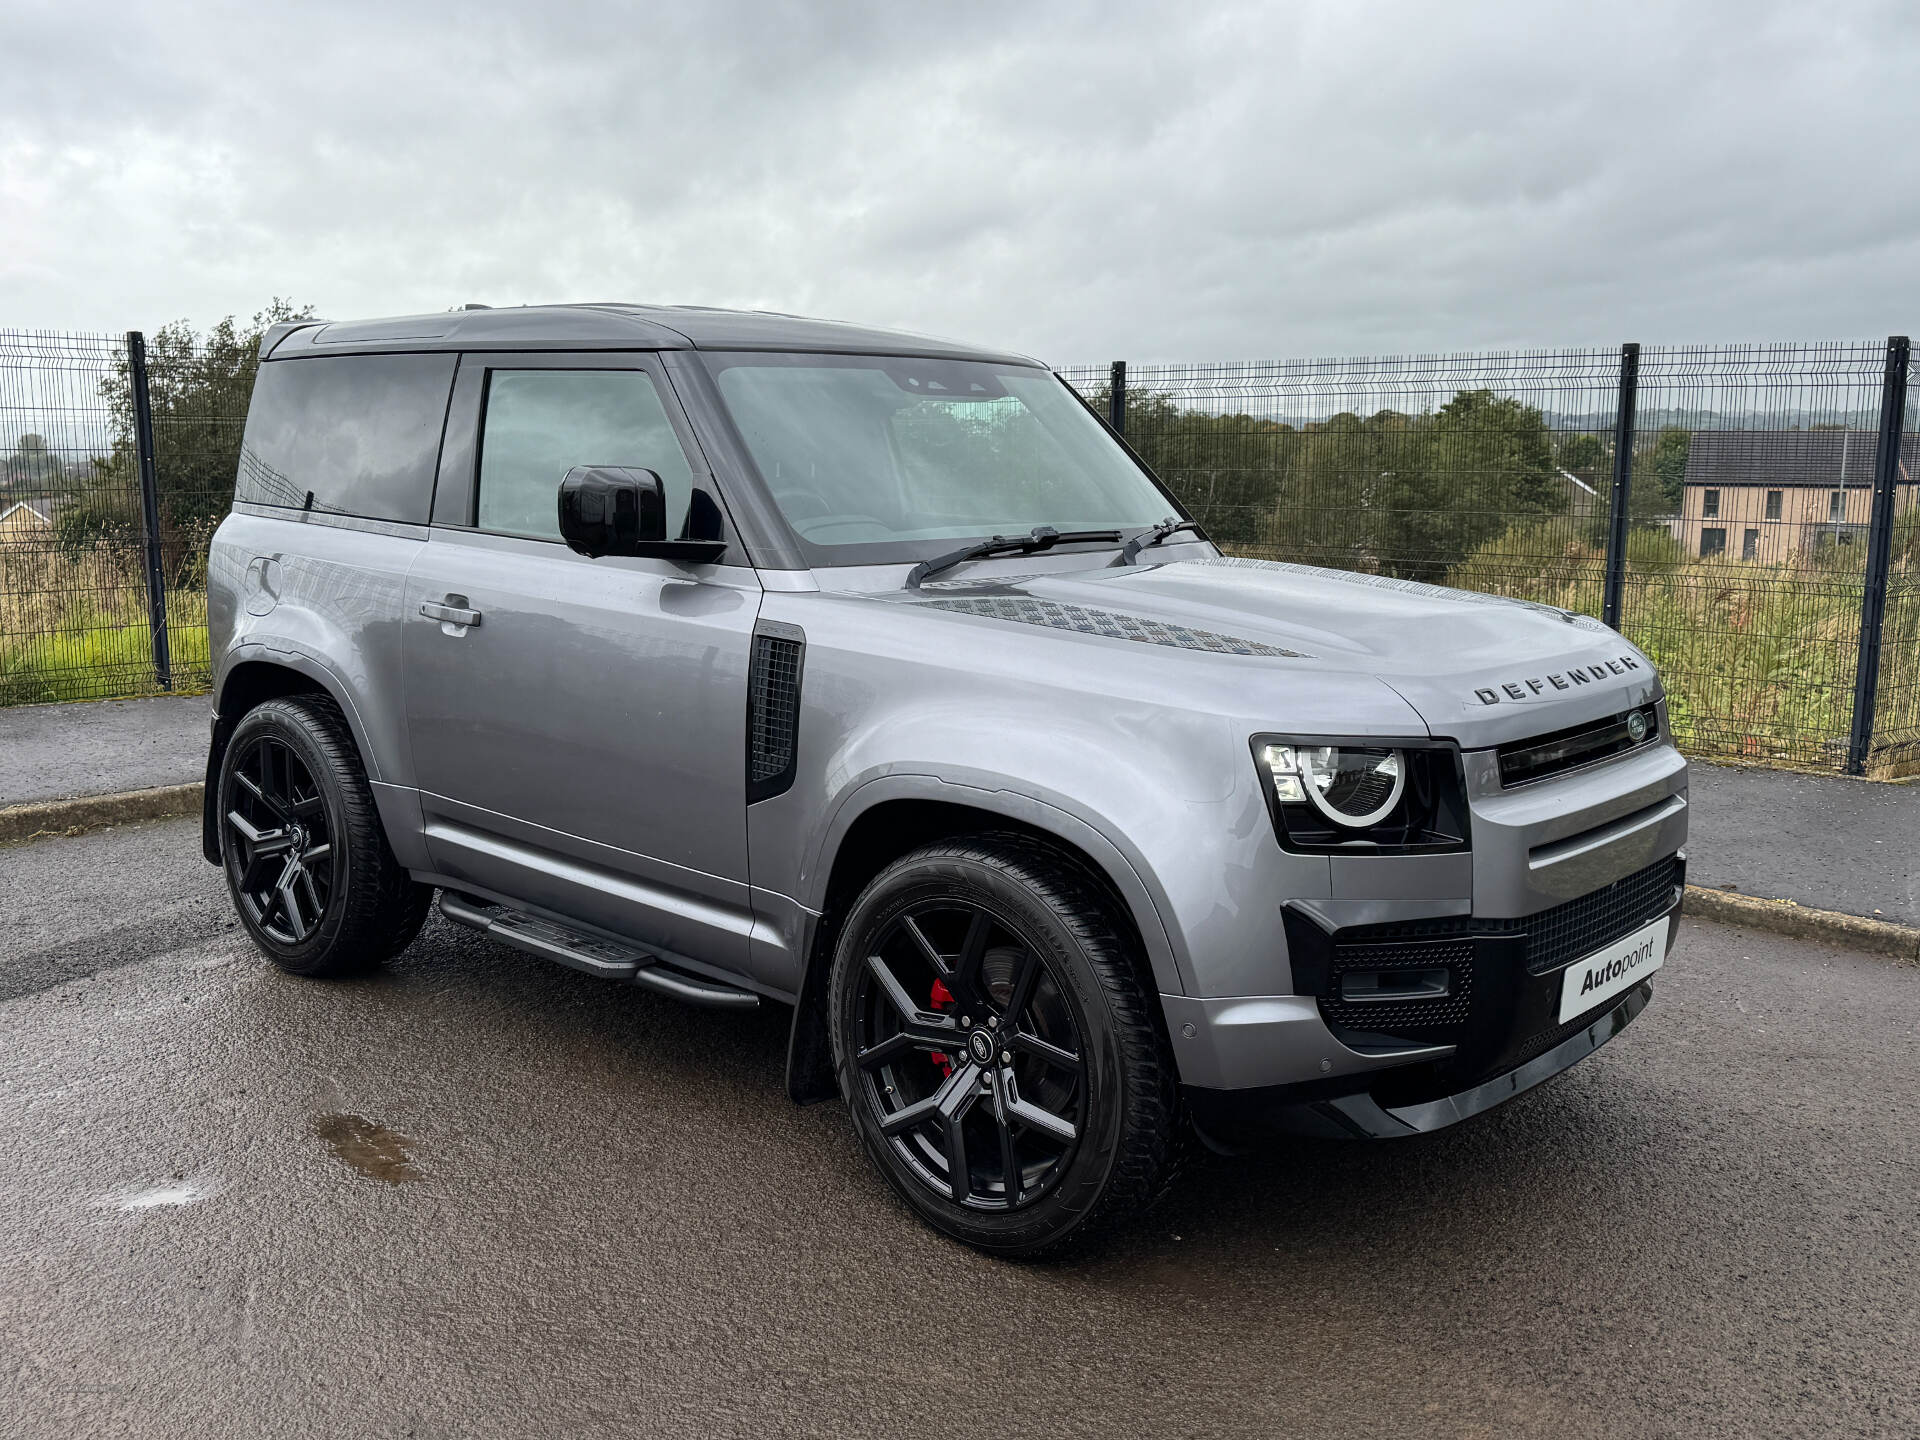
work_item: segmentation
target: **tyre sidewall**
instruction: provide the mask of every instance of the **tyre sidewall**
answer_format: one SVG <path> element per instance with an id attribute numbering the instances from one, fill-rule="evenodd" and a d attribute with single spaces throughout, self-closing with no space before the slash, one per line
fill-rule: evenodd
<path id="1" fill-rule="evenodd" d="M 347 923 L 353 840 L 347 820 L 342 777 L 313 734 L 315 720 L 298 702 L 267 701 L 245 715 L 236 727 L 223 757 L 219 780 L 219 821 L 223 870 L 238 919 L 259 948 L 278 966 L 294 974 L 307 974 L 322 968 L 331 957 Z M 320 792 L 329 834 L 331 875 L 328 904 L 320 923 L 305 940 L 291 946 L 267 933 L 254 919 L 240 889 L 235 856 L 229 842 L 227 815 L 234 809 L 238 760 L 263 735 L 282 742 L 300 759 Z"/>
<path id="2" fill-rule="evenodd" d="M 935 853 L 907 857 L 879 875 L 850 913 L 834 955 L 829 1002 L 836 1075 L 862 1145 L 896 1191 L 929 1225 L 980 1249 L 1013 1255 L 1036 1251 L 1063 1242 L 1095 1208 L 1110 1177 L 1127 1123 L 1127 1093 L 1111 1007 L 1082 941 L 1026 880 L 1024 858 Z M 1042 956 L 1069 1006 L 1081 1038 L 1088 1102 L 1085 1128 L 1066 1171 L 1042 1199 L 1009 1214 L 970 1209 L 934 1193 L 903 1164 L 884 1135 L 853 1058 L 857 1024 L 858 976 L 875 939 L 906 909 L 937 900 L 960 901 L 983 908 Z"/>

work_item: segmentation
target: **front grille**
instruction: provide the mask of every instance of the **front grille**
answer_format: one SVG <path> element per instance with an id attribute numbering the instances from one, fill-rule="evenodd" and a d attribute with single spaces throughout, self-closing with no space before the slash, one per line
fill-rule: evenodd
<path id="1" fill-rule="evenodd" d="M 1501 918 L 1456 917 L 1356 927 L 1341 931 L 1337 938 L 1339 950 L 1353 944 L 1396 940 L 1437 939 L 1451 936 L 1522 937 L 1526 943 L 1526 969 L 1534 976 L 1558 968 L 1642 926 L 1670 908 L 1682 873 L 1679 856 L 1669 856 L 1592 893 L 1529 916 Z"/>
<path id="2" fill-rule="evenodd" d="M 1530 974 L 1538 975 L 1561 968 L 1613 940 L 1627 935 L 1671 909 L 1679 879 L 1679 858 L 1669 857 L 1604 888 L 1522 920 L 1528 937 L 1527 967 Z"/>
<path id="3" fill-rule="evenodd" d="M 1546 1053 L 1592 1024 L 1599 1016 L 1623 1003 L 1633 990 L 1607 998 L 1565 1024 L 1549 1025 L 1511 1043 L 1501 1055 L 1495 1068 L 1502 1070 L 1516 1068 Z"/>
<path id="4" fill-rule="evenodd" d="M 1496 754 L 1501 787 L 1510 788 L 1562 774 L 1658 741 L 1660 731 L 1657 705 L 1649 704 L 1602 720 L 1499 747 Z M 1643 728 L 1639 738 L 1634 737 L 1631 726 L 1636 722 Z"/>

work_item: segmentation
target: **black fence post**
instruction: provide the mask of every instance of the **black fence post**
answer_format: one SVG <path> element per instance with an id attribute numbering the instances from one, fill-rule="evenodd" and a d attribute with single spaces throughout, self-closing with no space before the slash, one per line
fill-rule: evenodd
<path id="1" fill-rule="evenodd" d="M 1124 360 L 1112 362 L 1110 373 L 1110 423 L 1115 432 L 1124 435 L 1125 427 L 1126 375 L 1127 366 Z"/>
<path id="2" fill-rule="evenodd" d="M 1861 609 L 1855 691 L 1846 773 L 1864 775 L 1872 740 L 1884 624 L 1896 490 L 1901 468 L 1910 348 L 1909 337 L 1898 335 L 1888 338 L 1874 467 L 1866 570 Z"/>
<path id="3" fill-rule="evenodd" d="M 1617 399 L 1609 521 L 1603 596 L 1603 622 L 1615 629 L 1620 629 L 1626 565 L 1631 475 L 1635 429 L 1640 346 L 1636 341 L 1622 344 Z"/>
<path id="4" fill-rule="evenodd" d="M 127 343 L 135 446 L 139 477 L 144 536 L 145 570 L 153 667 L 159 689 L 172 689 L 172 679 L 153 434 L 148 378 L 143 333 L 136 331 L 127 333 Z"/>

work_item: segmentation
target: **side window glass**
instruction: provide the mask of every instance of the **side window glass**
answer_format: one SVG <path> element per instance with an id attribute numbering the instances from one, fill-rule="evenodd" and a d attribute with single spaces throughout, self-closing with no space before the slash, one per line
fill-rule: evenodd
<path id="1" fill-rule="evenodd" d="M 276 361 L 261 364 L 254 387 L 239 460 L 236 500 L 257 504 L 415 523 L 427 521 L 436 463 L 456 358 L 445 353 L 344 356 Z"/>
<path id="2" fill-rule="evenodd" d="M 489 377 L 479 458 L 477 522 L 480 529 L 558 540 L 558 489 L 568 469 L 581 465 L 632 466 L 657 471 L 664 484 L 669 535 L 681 535 L 693 488 L 691 469 L 650 375 L 635 370 L 494 370 Z"/>

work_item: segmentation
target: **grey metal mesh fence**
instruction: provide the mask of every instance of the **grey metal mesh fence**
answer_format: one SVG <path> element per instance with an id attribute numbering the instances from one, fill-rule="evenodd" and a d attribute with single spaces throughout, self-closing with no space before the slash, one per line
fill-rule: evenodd
<path id="1" fill-rule="evenodd" d="M 127 430 L 123 403 L 128 348 L 123 337 L 0 330 L 0 704 L 133 694 L 155 686 L 141 548 L 141 511 L 137 475 L 120 443 Z"/>
<path id="2" fill-rule="evenodd" d="M 128 345 L 125 336 L 0 330 L 0 704 L 112 697 L 203 687 L 208 679 L 205 597 L 206 542 L 229 506 L 254 367 L 252 346 L 224 331 L 200 342 L 178 326 L 151 336 L 146 353 L 156 482 L 155 529 L 172 666 L 165 675 L 156 668 L 146 568 L 148 528 L 141 492 Z"/>
<path id="3" fill-rule="evenodd" d="M 1476 588 L 1511 594 L 1536 594 L 1544 572 L 1566 586 L 1590 579 L 1598 603 L 1606 509 L 1606 471 L 1618 374 L 1617 351 L 1573 350 L 1501 354 L 1298 361 L 1241 365 L 1161 365 L 1131 367 L 1126 384 L 1125 434 L 1219 543 L 1240 553 L 1427 580 L 1445 580 L 1471 561 Z M 1107 372 L 1065 371 L 1105 410 Z"/>
<path id="4" fill-rule="evenodd" d="M 1443 583 L 1603 614 L 1621 374 L 1620 351 L 1578 349 L 1519 353 L 1229 364 L 1129 366 L 1124 393 L 1125 434 L 1224 550 Z M 1830 769 L 1845 764 L 1852 711 L 1884 345 L 1852 343 L 1650 348 L 1640 355 L 1620 627 L 1662 666 L 1676 735 L 1695 755 Z M 1920 746 L 1916 509 L 1916 438 L 1906 434 L 1871 769 L 1889 774 L 1913 761 Z M 1104 415 L 1111 403 L 1108 366 L 1062 371 Z"/>
<path id="5" fill-rule="evenodd" d="M 1492 354 L 1131 367 L 1125 394 L 1125 435 L 1228 552 L 1435 581 L 1604 614 L 1622 368 L 1617 349 L 1570 349 Z M 1885 347 L 1874 341 L 1823 344 L 1649 348 L 1639 356 L 1620 625 L 1663 669 L 1677 738 L 1699 755 L 1828 769 L 1844 764 L 1853 702 Z M 207 683 L 206 542 L 229 506 L 255 366 L 254 337 L 224 325 L 202 339 L 177 326 L 157 332 L 145 346 L 156 480 L 151 535 L 142 501 L 127 340 L 120 336 L 0 331 L 0 704 L 118 696 Z M 1910 412 L 1901 445 L 1870 771 L 1889 775 L 1920 766 L 1920 441 Z M 156 670 L 146 578 L 149 541 L 164 595 L 171 673 Z M 1062 371 L 1104 413 L 1111 402 L 1105 366 Z"/>
<path id="6" fill-rule="evenodd" d="M 1674 728 L 1696 753 L 1825 768 L 1844 764 L 1853 702 L 1879 407 L 1886 353 L 1883 343 L 1847 343 L 1711 347 L 1650 347 L 1641 357 L 1634 483 L 1644 540 L 1630 545 L 1622 628 L 1655 659 L 1669 688 Z"/>
<path id="7" fill-rule="evenodd" d="M 1881 641 L 1881 655 L 1875 725 L 1869 763 L 1877 774 L 1920 774 L 1920 482 L 1920 458 L 1908 453 L 1920 428 L 1920 395 L 1916 395 L 1914 367 L 1910 367 L 1905 416 L 1890 549 L 1891 557 Z"/>
<path id="8" fill-rule="evenodd" d="M 180 326 L 169 326 L 148 337 L 146 358 L 151 410 L 162 571 L 166 587 L 174 689 L 203 689 L 209 682 L 206 619 L 206 569 L 209 540 L 232 503 L 245 422 L 257 367 L 257 337 L 223 324 L 202 338 Z"/>

